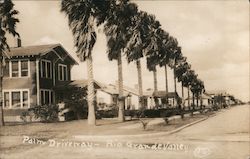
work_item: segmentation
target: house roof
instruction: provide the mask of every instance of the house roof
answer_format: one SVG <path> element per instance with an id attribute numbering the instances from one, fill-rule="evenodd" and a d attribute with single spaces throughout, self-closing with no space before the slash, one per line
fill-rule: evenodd
<path id="1" fill-rule="evenodd" d="M 87 87 L 88 85 L 88 81 L 85 79 L 81 80 L 67 81 L 65 81 L 61 82 L 55 85 L 57 86 L 53 87 L 57 90 L 63 90 L 77 87 L 82 88 Z M 94 85 L 95 89 L 100 89 L 101 87 L 101 86 L 98 82 L 94 81 Z"/>
<path id="2" fill-rule="evenodd" d="M 204 93 L 210 95 L 214 95 L 223 94 L 221 95 L 227 94 L 225 90 L 212 90 L 211 91 L 207 91 Z"/>
<path id="3" fill-rule="evenodd" d="M 153 97 L 157 97 L 160 98 L 168 96 L 168 98 L 175 98 L 179 97 L 179 96 L 177 92 L 170 92 L 166 93 L 166 91 L 154 91 L 152 95 Z"/>
<path id="4" fill-rule="evenodd" d="M 124 93 L 131 94 L 138 96 L 139 96 L 138 91 L 137 90 L 124 85 L 123 84 L 123 89 Z M 118 90 L 117 86 L 113 84 L 106 85 L 106 86 L 109 90 L 110 88 L 113 89 L 114 93 L 114 94 L 118 94 Z"/>
<path id="5" fill-rule="evenodd" d="M 212 97 L 211 96 L 206 94 L 202 94 L 202 99 L 212 99 Z M 190 97 L 185 99 L 186 100 L 190 99 L 191 101 L 193 97 L 191 95 Z"/>
<path id="6" fill-rule="evenodd" d="M 111 84 L 107 85 L 108 84 L 101 84 L 101 86 L 100 90 L 107 93 L 111 95 L 117 95 L 119 94 L 118 90 L 115 85 Z M 136 92 L 132 91 L 132 89 L 126 86 L 123 86 L 123 92 L 124 96 L 127 96 L 131 94 L 137 95 Z"/>
<path id="7" fill-rule="evenodd" d="M 32 56 L 43 56 L 47 54 L 52 51 L 55 51 L 56 48 L 59 48 L 68 55 L 66 56 L 68 57 L 72 60 L 74 64 L 78 64 L 74 58 L 63 48 L 61 44 L 49 44 L 47 45 L 40 45 L 30 46 L 18 47 L 14 47 L 10 48 L 10 51 L 7 51 L 6 54 L 10 57 L 15 57 Z"/>

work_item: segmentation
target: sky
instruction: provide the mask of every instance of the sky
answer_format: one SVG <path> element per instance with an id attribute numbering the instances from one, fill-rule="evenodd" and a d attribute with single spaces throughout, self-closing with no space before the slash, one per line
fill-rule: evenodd
<path id="1" fill-rule="evenodd" d="M 249 101 L 249 27 L 249 4 L 248 0 L 237 0 L 221 1 L 209 0 L 177 1 L 135 0 L 134 3 L 138 4 L 139 9 L 147 12 L 156 16 L 156 19 L 160 21 L 163 29 L 176 38 L 182 48 L 182 52 L 197 74 L 200 79 L 204 81 L 206 91 L 223 90 L 244 101 Z M 18 16 L 20 22 L 17 26 L 17 30 L 21 36 L 23 46 L 59 43 L 77 60 L 72 33 L 68 26 L 68 22 L 65 14 L 60 12 L 60 1 L 25 1 L 13 1 L 16 9 L 20 12 Z M 94 47 L 93 52 L 94 77 L 97 81 L 108 84 L 117 82 L 117 61 L 109 61 L 106 52 L 106 39 L 102 31 L 102 28 L 98 28 L 97 42 Z M 124 84 L 128 86 L 133 87 L 138 83 L 136 65 L 133 63 L 127 64 L 125 57 L 123 60 L 123 72 Z M 142 62 L 143 84 L 143 89 L 153 88 L 153 73 L 148 71 L 146 67 L 146 62 L 143 58 Z M 72 68 L 72 79 L 87 79 L 86 63 L 80 63 Z M 164 68 L 157 68 L 158 90 L 165 90 L 165 79 Z M 173 71 L 168 69 L 168 79 L 169 91 L 174 91 L 173 75 Z M 8 37 L 8 40 L 11 46 L 15 46 L 15 39 Z M 178 83 L 178 91 L 181 95 L 181 87 Z"/>

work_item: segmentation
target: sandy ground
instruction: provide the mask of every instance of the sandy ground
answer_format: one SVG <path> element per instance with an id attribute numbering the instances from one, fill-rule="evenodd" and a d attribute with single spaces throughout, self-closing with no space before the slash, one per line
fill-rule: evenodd
<path id="1" fill-rule="evenodd" d="M 7 126 L 1 129 L 1 153 L 0 158 L 16 158 L 20 159 L 39 158 L 90 158 L 109 159 L 116 158 L 120 159 L 141 158 L 191 158 L 209 158 L 217 159 L 230 158 L 234 159 L 241 158 L 246 158 L 249 154 L 249 106 L 239 106 L 220 111 L 217 115 L 197 124 L 184 129 L 179 132 L 170 135 L 154 136 L 154 133 L 170 131 L 201 118 L 205 116 L 198 115 L 193 118 L 186 118 L 184 121 L 178 120 L 171 121 L 167 126 L 161 123 L 149 125 L 148 130 L 144 131 L 138 121 L 133 121 L 120 123 L 115 120 L 101 120 L 97 122 L 99 126 L 94 127 L 88 127 L 85 120 L 60 123 L 52 123 L 48 124 L 38 123 L 14 126 Z M 77 135 L 107 135 L 107 140 L 102 142 L 98 141 L 90 141 L 82 139 L 77 139 L 73 137 Z M 110 136 L 119 134 L 120 135 L 141 134 L 151 134 L 153 136 L 128 138 L 125 137 L 120 140 L 113 140 Z M 24 135 L 30 138 L 24 142 Z"/>

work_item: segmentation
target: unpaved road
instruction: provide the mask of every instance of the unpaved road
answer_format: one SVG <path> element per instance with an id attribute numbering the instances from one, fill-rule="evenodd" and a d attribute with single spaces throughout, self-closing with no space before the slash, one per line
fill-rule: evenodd
<path id="1" fill-rule="evenodd" d="M 48 141 L 43 145 L 37 141 L 33 141 L 24 144 L 22 143 L 16 148 L 4 151 L 0 158 L 34 159 L 35 158 L 44 159 L 51 158 L 66 159 L 71 158 L 75 159 L 79 158 L 96 159 L 156 159 L 184 159 L 182 158 L 189 159 L 201 158 L 208 159 L 248 159 L 249 154 L 249 105 L 245 105 L 243 106 L 237 106 L 218 112 L 217 115 L 206 120 L 191 126 L 171 135 L 156 136 L 148 137 L 139 137 L 120 140 L 114 140 L 111 142 L 107 137 L 107 141 L 102 143 L 94 142 L 89 143 L 85 140 L 77 141 L 69 141 L 60 139 L 56 139 L 54 141 Z M 136 143 L 145 143 L 137 146 Z M 88 144 L 93 144 L 92 147 L 88 147 Z M 132 147 L 130 144 L 134 143 Z M 10 138 L 7 140 L 11 140 L 11 136 Z M 69 142 L 73 142 L 70 145 Z"/>

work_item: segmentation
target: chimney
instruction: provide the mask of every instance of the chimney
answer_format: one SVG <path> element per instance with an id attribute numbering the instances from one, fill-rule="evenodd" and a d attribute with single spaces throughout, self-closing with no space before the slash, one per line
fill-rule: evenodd
<path id="1" fill-rule="evenodd" d="M 21 40 L 19 36 L 17 39 L 17 47 L 21 47 Z"/>

